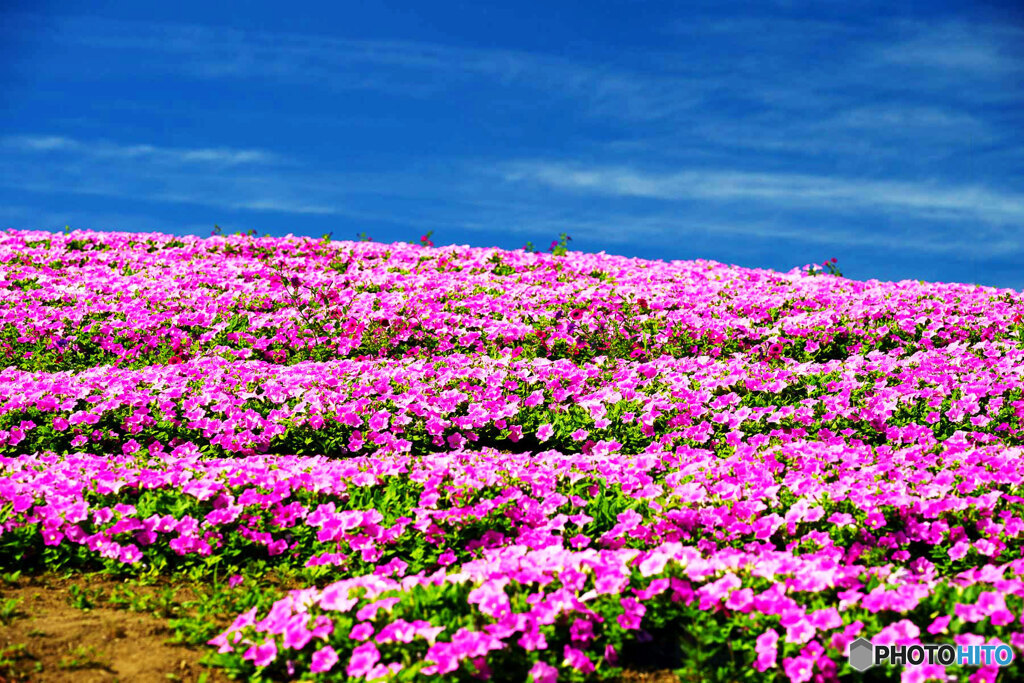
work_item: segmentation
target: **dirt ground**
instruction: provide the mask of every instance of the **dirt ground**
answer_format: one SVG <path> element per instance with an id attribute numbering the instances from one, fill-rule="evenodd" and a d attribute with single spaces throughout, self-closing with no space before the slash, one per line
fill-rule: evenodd
<path id="1" fill-rule="evenodd" d="M 197 648 L 168 643 L 171 633 L 165 621 L 150 613 L 118 609 L 100 604 L 88 609 L 71 606 L 72 586 L 91 591 L 100 590 L 107 594 L 120 584 L 112 579 L 89 576 L 70 580 L 52 577 L 36 577 L 19 580 L 16 584 L 0 586 L 0 603 L 13 599 L 19 601 L 13 613 L 0 622 L 0 683 L 27 681 L 42 683 L 135 683 L 203 681 L 217 683 L 229 680 L 217 671 L 201 665 L 199 661 L 204 651 Z"/>
<path id="2" fill-rule="evenodd" d="M 172 633 L 165 619 L 146 611 L 132 611 L 109 606 L 104 599 L 95 599 L 93 607 L 72 606 L 76 594 L 110 596 L 122 583 L 99 574 L 64 578 L 51 575 L 23 578 L 12 584 L 0 585 L 0 605 L 7 601 L 17 601 L 17 607 L 1 614 L 0 623 L 0 683 L 160 683 L 181 682 L 226 683 L 231 680 L 219 671 L 202 665 L 199 660 L 208 650 L 169 642 Z M 627 670 L 621 678 L 622 683 L 678 683 L 680 679 L 668 670 Z M 160 588 L 132 585 L 137 593 L 156 593 Z"/>

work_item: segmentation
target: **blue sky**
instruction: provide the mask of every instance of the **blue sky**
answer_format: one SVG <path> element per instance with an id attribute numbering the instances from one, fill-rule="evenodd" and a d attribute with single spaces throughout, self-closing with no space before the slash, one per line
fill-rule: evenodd
<path id="1" fill-rule="evenodd" d="M 700 258 L 783 270 L 835 256 L 846 274 L 857 279 L 964 281 L 1024 289 L 1024 13 L 998 3 L 890 2 L 452 2 L 226 3 L 52 2 L 5 2 L 0 17 L 0 227 L 35 229 L 83 228 L 209 234 L 211 227 L 351 239 L 363 231 L 378 241 L 413 240 L 432 228 L 435 242 L 519 248 L 529 240 L 544 247 L 562 231 L 572 236 L 572 248 L 670 260 Z"/>

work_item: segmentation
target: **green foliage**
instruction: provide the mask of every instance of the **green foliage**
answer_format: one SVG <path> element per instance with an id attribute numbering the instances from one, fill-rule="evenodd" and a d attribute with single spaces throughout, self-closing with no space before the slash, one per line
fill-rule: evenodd
<path id="1" fill-rule="evenodd" d="M 78 645 L 70 648 L 69 653 L 61 658 L 57 665 L 59 669 L 67 671 L 78 671 L 82 670 L 95 669 L 107 671 L 113 671 L 112 667 L 109 661 L 100 657 L 95 648 L 82 645 Z"/>
<path id="2" fill-rule="evenodd" d="M 15 619 L 25 615 L 20 610 L 22 599 L 18 598 L 0 598 L 0 624 L 7 625 L 11 624 Z"/>
<path id="3" fill-rule="evenodd" d="M 568 242 L 571 241 L 571 237 L 564 232 L 560 234 L 558 241 L 552 243 L 551 252 L 554 256 L 563 256 L 567 254 L 569 250 L 568 247 Z"/>
<path id="4" fill-rule="evenodd" d="M 68 587 L 68 602 L 72 607 L 82 610 L 89 610 L 94 608 L 105 599 L 105 591 L 101 588 L 84 588 L 76 584 L 73 584 Z"/>

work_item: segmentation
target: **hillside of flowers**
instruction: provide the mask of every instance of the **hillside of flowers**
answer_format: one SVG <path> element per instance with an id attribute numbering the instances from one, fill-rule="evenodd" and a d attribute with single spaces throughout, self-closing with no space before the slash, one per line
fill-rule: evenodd
<path id="1" fill-rule="evenodd" d="M 813 267 L 782 273 L 699 260 L 659 262 L 596 254 L 245 236 L 179 237 L 157 234 L 5 231 L 0 246 L 0 567 L 26 570 L 208 576 L 226 590 L 256 592 L 262 570 L 301 578 L 206 634 L 211 662 L 243 680 L 447 680 L 550 681 L 613 680 L 651 664 L 685 681 L 1014 680 L 1012 668 L 925 665 L 852 671 L 845 647 L 860 635 L 877 643 L 1006 643 L 1024 649 L 1024 298 L 1019 292 L 965 284 L 853 281 Z"/>

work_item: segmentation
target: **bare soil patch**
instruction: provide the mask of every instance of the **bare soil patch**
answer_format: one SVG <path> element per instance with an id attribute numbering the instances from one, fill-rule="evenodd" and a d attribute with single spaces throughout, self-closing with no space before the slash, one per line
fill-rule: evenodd
<path id="1" fill-rule="evenodd" d="M 103 574 L 77 574 L 68 578 L 51 574 L 23 578 L 0 586 L 0 603 L 15 601 L 16 607 L 0 612 L 0 683 L 120 683 L 187 682 L 226 683 L 231 680 L 220 670 L 205 666 L 199 661 L 210 649 L 172 642 L 172 632 L 166 617 L 147 608 L 140 611 L 110 606 L 110 597 L 126 587 L 141 598 L 157 598 L 171 582 L 151 586 L 119 581 Z M 680 683 L 680 679 L 670 670 L 644 667 L 641 655 L 618 679 L 623 683 Z M 187 587 L 175 586 L 176 597 L 186 601 L 192 597 Z M 152 600 L 149 608 L 160 601 Z"/>
<path id="2" fill-rule="evenodd" d="M 122 583 L 108 577 L 93 575 L 79 575 L 72 578 L 45 576 L 22 578 L 13 585 L 0 586 L 0 601 L 17 600 L 17 607 L 0 624 L 0 682 L 29 681 L 41 683 L 71 682 L 75 683 L 181 681 L 206 681 L 212 683 L 230 680 L 216 670 L 200 665 L 200 659 L 206 650 L 169 642 L 171 631 L 165 620 L 151 613 L 113 608 L 97 600 L 95 606 L 85 609 L 72 605 L 74 593 L 88 595 L 109 594 Z M 136 592 L 144 592 L 148 587 L 132 586 Z"/>

